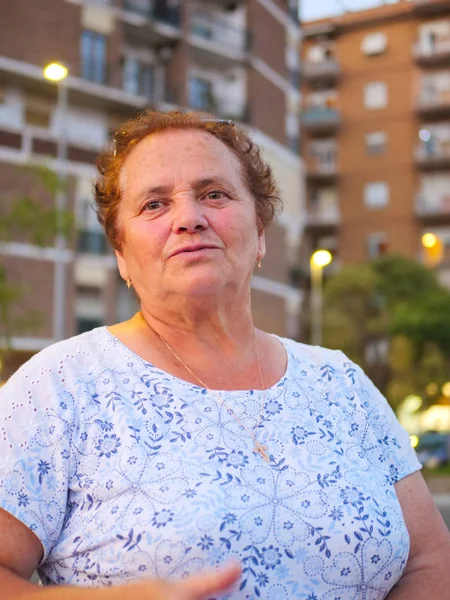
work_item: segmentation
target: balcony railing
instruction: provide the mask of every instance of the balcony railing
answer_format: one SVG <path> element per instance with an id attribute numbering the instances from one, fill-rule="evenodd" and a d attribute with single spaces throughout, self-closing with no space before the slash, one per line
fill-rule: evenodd
<path id="1" fill-rule="evenodd" d="M 330 81 L 334 81 L 338 79 L 340 73 L 340 69 L 339 65 L 335 59 L 327 59 L 320 62 L 305 61 L 302 66 L 302 70 L 303 78 L 308 81 L 326 80 Z"/>
<path id="2" fill-rule="evenodd" d="M 441 217 L 445 216 L 450 217 L 450 194 L 438 196 L 430 196 L 420 193 L 416 198 L 416 214 L 421 217 Z"/>
<path id="3" fill-rule="evenodd" d="M 83 253 L 96 254 L 106 254 L 108 250 L 108 245 L 103 231 L 85 230 L 80 230 L 78 233 L 78 251 Z"/>
<path id="4" fill-rule="evenodd" d="M 340 125 L 340 114 L 338 110 L 333 108 L 319 107 L 314 107 L 312 108 L 308 108 L 303 112 L 302 117 L 303 126 L 308 130 L 323 129 L 329 130 L 335 129 Z"/>
<path id="5" fill-rule="evenodd" d="M 419 113 L 425 116 L 427 115 L 438 116 L 440 115 L 445 116 L 450 114 L 450 89 L 446 90 L 430 89 L 424 89 L 419 96 L 417 104 L 417 109 Z"/>
<path id="6" fill-rule="evenodd" d="M 308 227 L 321 227 L 326 228 L 335 227 L 339 225 L 341 220 L 339 209 L 337 207 L 333 208 L 308 208 L 306 223 Z"/>
<path id="7" fill-rule="evenodd" d="M 145 4 L 136 0 L 124 0 L 123 8 L 128 11 L 139 15 L 151 20 L 176 27 L 180 27 L 181 15 L 181 10 L 176 6 L 171 6 L 166 3 L 161 2 Z"/>
<path id="8" fill-rule="evenodd" d="M 417 62 L 422 65 L 429 65 L 434 66 L 447 61 L 450 57 L 450 39 L 446 39 L 438 40 L 434 43 L 423 40 L 415 43 L 413 49 L 413 54 Z"/>
<path id="9" fill-rule="evenodd" d="M 307 164 L 307 175 L 308 179 L 320 181 L 331 181 L 335 180 L 338 174 L 337 164 L 332 162 L 324 163 L 319 162 L 314 162 Z"/>
<path id="10" fill-rule="evenodd" d="M 249 47 L 249 42 L 247 33 L 245 29 L 233 27 L 221 20 L 210 15 L 199 13 L 194 13 L 191 18 L 191 34 L 195 37 L 205 40 L 242 52 L 246 52 Z"/>
<path id="11" fill-rule="evenodd" d="M 450 146 L 444 145 L 431 146 L 424 143 L 419 146 L 416 151 L 416 161 L 418 165 L 424 169 L 434 169 L 444 168 L 450 166 Z"/>

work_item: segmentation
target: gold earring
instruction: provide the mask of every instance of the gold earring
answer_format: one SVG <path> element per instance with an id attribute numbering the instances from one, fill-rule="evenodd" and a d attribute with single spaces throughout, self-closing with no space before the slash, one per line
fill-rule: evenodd
<path id="1" fill-rule="evenodd" d="M 126 284 L 127 288 L 130 289 L 132 285 L 132 283 L 130 279 L 128 278 L 127 277 Z"/>
<path id="2" fill-rule="evenodd" d="M 257 268 L 260 269 L 261 269 L 262 264 L 261 263 L 261 258 L 258 258 L 258 260 L 256 264 L 257 264 Z"/>

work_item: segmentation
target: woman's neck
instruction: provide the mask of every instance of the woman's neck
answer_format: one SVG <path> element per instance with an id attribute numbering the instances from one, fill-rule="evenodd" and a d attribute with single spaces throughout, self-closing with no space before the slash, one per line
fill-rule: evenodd
<path id="1" fill-rule="evenodd" d="M 243 298 L 235 297 L 233 301 L 227 302 L 225 298 L 190 297 L 186 298 L 145 301 L 141 303 L 141 317 L 150 330 L 155 332 L 171 345 L 174 343 L 188 346 L 201 344 L 204 348 L 212 347 L 215 351 L 232 352 L 234 348 L 242 350 L 246 346 L 254 345 L 254 328 L 251 310 L 250 296 L 248 292 Z"/>

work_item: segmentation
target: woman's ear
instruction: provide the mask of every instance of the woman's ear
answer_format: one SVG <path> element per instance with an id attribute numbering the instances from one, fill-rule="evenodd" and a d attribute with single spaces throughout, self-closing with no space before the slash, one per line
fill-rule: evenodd
<path id="1" fill-rule="evenodd" d="M 123 256 L 119 250 L 115 250 L 116 260 L 117 258 L 118 269 L 121 276 L 124 281 L 126 282 L 129 278 L 125 260 Z"/>

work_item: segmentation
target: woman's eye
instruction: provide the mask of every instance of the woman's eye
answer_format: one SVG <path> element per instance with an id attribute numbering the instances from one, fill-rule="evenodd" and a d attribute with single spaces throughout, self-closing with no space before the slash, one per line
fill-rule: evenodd
<path id="1" fill-rule="evenodd" d="M 161 206 L 163 204 L 159 201 L 153 201 L 149 202 L 145 205 L 145 209 L 149 211 L 153 211 L 158 210 Z"/>
<path id="2" fill-rule="evenodd" d="M 212 200 L 220 200 L 224 198 L 225 196 L 225 194 L 223 192 L 219 191 L 210 191 L 212 192 L 208 192 L 207 197 Z"/>

